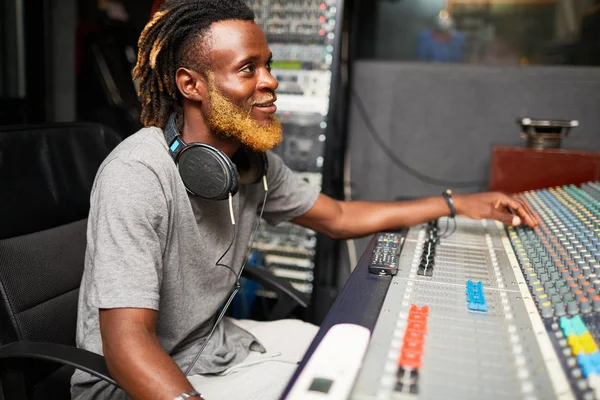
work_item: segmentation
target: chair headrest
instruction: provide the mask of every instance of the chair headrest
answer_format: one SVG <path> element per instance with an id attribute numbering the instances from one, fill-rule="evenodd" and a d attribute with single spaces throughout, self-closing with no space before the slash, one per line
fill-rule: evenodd
<path id="1" fill-rule="evenodd" d="M 121 139 L 116 132 L 102 125 L 93 123 L 60 123 L 55 124 L 0 127 L 0 207 L 0 239 L 26 234 L 66 224 L 87 217 L 89 209 L 89 196 L 98 168 L 109 153 L 117 146 Z"/>

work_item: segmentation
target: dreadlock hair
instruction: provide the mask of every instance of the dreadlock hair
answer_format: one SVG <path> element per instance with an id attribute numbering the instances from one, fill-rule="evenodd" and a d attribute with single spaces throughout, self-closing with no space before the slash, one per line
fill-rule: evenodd
<path id="1" fill-rule="evenodd" d="M 235 20 L 254 21 L 254 12 L 240 0 L 167 0 L 152 17 L 143 30 L 138 41 L 138 56 L 137 63 L 133 71 L 133 80 L 139 79 L 138 93 L 142 102 L 141 122 L 146 126 L 155 126 L 164 128 L 170 115 L 175 112 L 179 117 L 182 113 L 182 99 L 175 82 L 176 71 L 180 67 L 188 67 L 204 74 L 209 66 L 206 44 L 209 28 L 215 22 L 226 20 Z"/>

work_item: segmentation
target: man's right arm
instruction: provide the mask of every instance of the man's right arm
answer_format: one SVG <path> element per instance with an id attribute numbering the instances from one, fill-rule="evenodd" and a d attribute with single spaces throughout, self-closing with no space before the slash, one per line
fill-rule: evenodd
<path id="1" fill-rule="evenodd" d="M 172 400 L 181 394 L 193 391 L 194 389 L 181 370 L 161 346 L 156 335 L 155 329 L 157 316 L 157 311 L 149 309 L 135 308 L 116 308 L 114 309 L 101 309 L 99 313 L 100 325 L 104 354 L 109 371 L 114 379 L 132 399 L 157 400 Z M 192 399 L 201 399 L 197 396 Z"/>

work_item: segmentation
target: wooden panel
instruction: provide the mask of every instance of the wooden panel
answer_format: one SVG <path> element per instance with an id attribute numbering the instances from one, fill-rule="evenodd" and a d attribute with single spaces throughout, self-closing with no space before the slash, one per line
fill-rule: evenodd
<path id="1" fill-rule="evenodd" d="M 493 191 L 500 191 L 512 193 L 570 184 L 579 184 L 590 181 L 600 181 L 600 153 L 595 152 L 555 149 L 540 150 L 527 148 L 494 146 L 492 152 L 490 183 L 489 189 Z"/>

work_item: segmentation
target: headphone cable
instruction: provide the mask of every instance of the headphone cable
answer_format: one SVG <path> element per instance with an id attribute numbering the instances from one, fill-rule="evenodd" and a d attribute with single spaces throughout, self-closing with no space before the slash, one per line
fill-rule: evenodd
<path id="1" fill-rule="evenodd" d="M 423 182 L 434 185 L 456 188 L 466 188 L 482 186 L 487 186 L 487 181 L 452 181 L 434 178 L 426 175 L 409 166 L 395 155 L 390 149 L 390 147 L 381 139 L 369 117 L 363 102 L 355 92 L 353 88 L 350 88 L 351 95 L 354 100 L 360 115 L 364 122 L 368 131 L 382 151 L 394 164 L 406 172 L 410 175 Z"/>
<path id="2" fill-rule="evenodd" d="M 266 176 L 263 176 L 264 194 L 263 200 L 257 223 L 252 233 L 246 256 L 238 273 L 236 274 L 234 270 L 228 265 L 220 263 L 221 261 L 231 248 L 236 238 L 235 220 L 234 217 L 231 192 L 229 195 L 229 207 L 233 230 L 232 239 L 229 245 L 225 251 L 217 261 L 215 265 L 224 267 L 231 271 L 236 278 L 235 287 L 221 311 L 207 338 L 205 340 L 202 346 L 192 362 L 185 372 L 185 377 L 189 374 L 203 352 L 219 323 L 223 317 L 235 296 L 241 288 L 240 278 L 247 263 L 254 239 L 260 225 L 266 202 L 268 191 Z"/>

